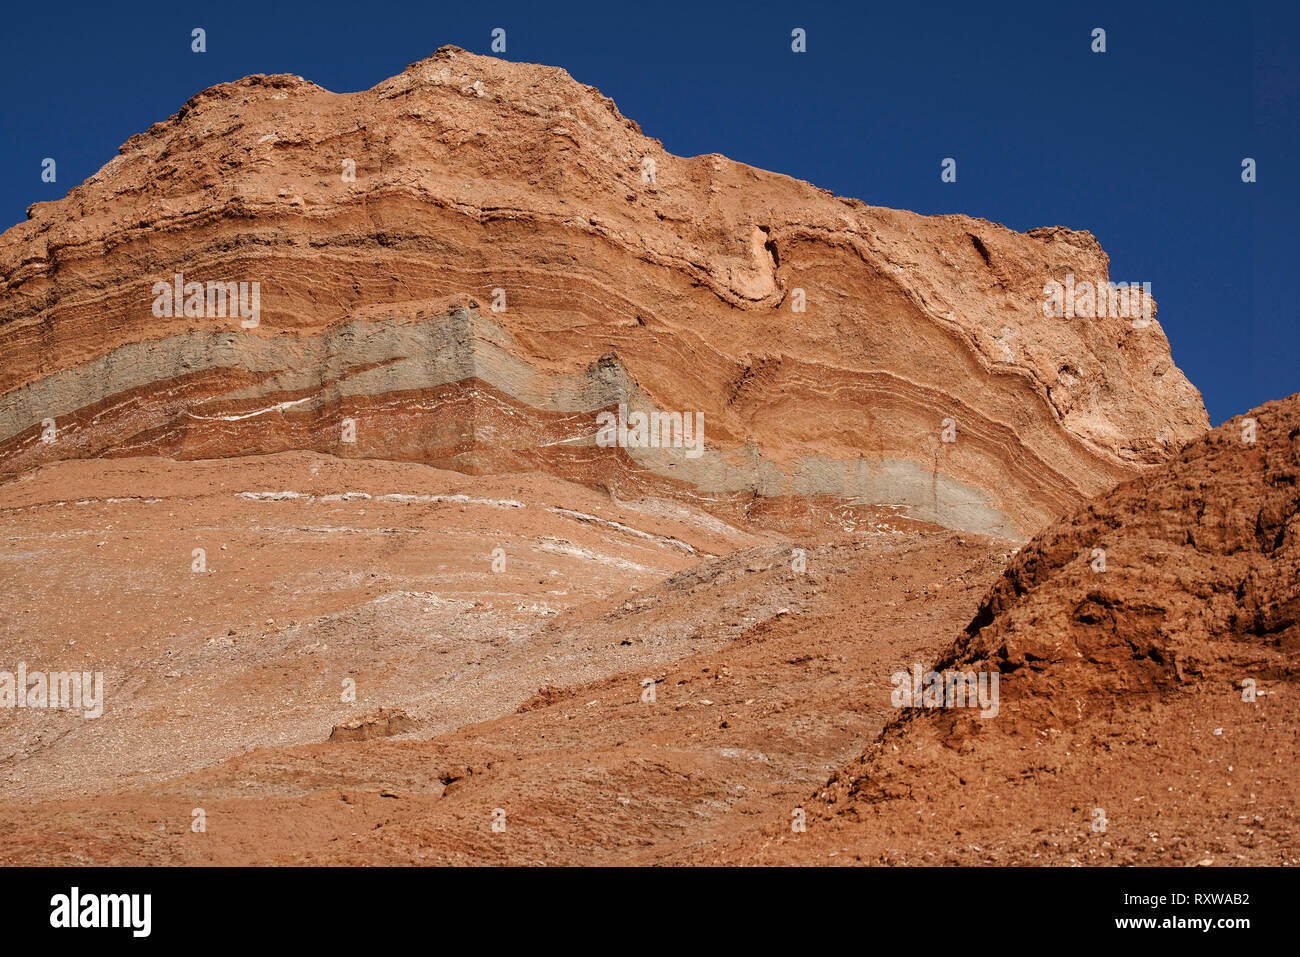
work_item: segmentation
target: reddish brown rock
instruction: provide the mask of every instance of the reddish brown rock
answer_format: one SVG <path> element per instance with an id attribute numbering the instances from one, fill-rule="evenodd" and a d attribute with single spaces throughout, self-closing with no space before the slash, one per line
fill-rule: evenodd
<path id="1" fill-rule="evenodd" d="M 332 730 L 329 738 L 330 742 L 354 742 L 371 740 L 375 738 L 388 737 L 413 731 L 418 728 L 418 722 L 411 718 L 402 708 L 381 708 L 376 711 L 335 726 Z"/>
<path id="2" fill-rule="evenodd" d="M 1135 862 L 1285 863 L 1293 859 L 1291 828 L 1298 796 L 1297 684 L 1300 680 L 1300 397 L 1299 393 L 1226 422 L 1150 474 L 1124 484 L 1044 531 L 1019 552 L 954 646 L 932 664 L 933 671 L 998 675 L 1000 700 L 996 715 L 985 719 L 973 709 L 917 707 L 902 712 L 863 756 L 838 774 L 818 802 L 838 820 L 896 824 L 914 817 L 916 806 L 944 817 L 947 826 L 1002 842 L 1010 859 L 1057 858 L 1062 843 L 1081 860 Z M 981 795 L 997 795 L 1002 822 L 974 812 Z M 1037 844 L 1033 831 L 1066 839 Z M 826 840 L 839 841 L 844 834 L 828 824 Z"/>

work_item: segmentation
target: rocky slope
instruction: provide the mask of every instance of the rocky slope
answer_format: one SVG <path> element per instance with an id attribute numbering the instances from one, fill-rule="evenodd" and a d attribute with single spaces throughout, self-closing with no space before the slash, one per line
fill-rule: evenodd
<path id="1" fill-rule="evenodd" d="M 929 666 L 935 671 L 1000 675 L 1000 711 L 991 719 L 956 707 L 910 707 L 890 722 L 866 754 L 839 772 L 815 801 L 827 817 L 820 840 L 837 845 L 860 828 L 897 835 L 891 846 L 872 848 L 881 860 L 907 859 L 925 824 L 916 819 L 920 808 L 966 838 L 939 852 L 944 860 L 1056 858 L 1062 846 L 1082 860 L 1128 862 L 1296 863 L 1293 823 L 1300 790 L 1300 712 L 1296 694 L 1300 673 L 1300 397 L 1299 393 L 1226 422 L 1150 475 L 1124 484 L 1044 531 L 1017 555 L 956 643 Z"/>
<path id="2" fill-rule="evenodd" d="M 612 621 L 599 637 L 569 635 L 562 624 L 593 603 L 601 616 L 641 600 L 643 590 L 721 555 L 774 545 L 671 502 L 613 505 L 603 494 L 545 476 L 467 477 L 417 464 L 342 460 L 295 451 L 271 456 L 177 463 L 155 458 L 59 463 L 0 487 L 0 574 L 10 584 L 0 605 L 0 670 L 102 672 L 104 714 L 88 721 L 78 709 L 0 709 L 0 799 L 115 789 L 206 766 L 253 748 L 327 739 L 334 726 L 393 703 L 410 712 L 427 736 L 508 711 L 545 684 L 562 685 L 680 653 L 687 637 L 701 637 L 685 619 L 625 636 Z M 705 640 L 724 641 L 740 622 L 718 621 Z"/>
<path id="3" fill-rule="evenodd" d="M 1025 548 L 977 535 L 911 528 L 860 530 L 809 543 L 799 563 L 788 546 L 709 526 L 665 503 L 620 503 L 601 525 L 542 507 L 505 511 L 487 501 L 420 507 L 382 497 L 331 499 L 343 481 L 378 489 L 430 478 L 424 466 L 345 462 L 302 455 L 258 461 L 259 475 L 289 474 L 309 497 L 243 498 L 217 486 L 243 462 L 165 464 L 161 503 L 118 506 L 107 540 L 119 554 L 174 537 L 133 509 L 181 511 L 198 488 L 214 528 L 227 528 L 245 585 L 229 584 L 225 568 L 188 592 L 199 619 L 156 648 L 121 630 L 184 575 L 156 567 L 126 574 L 101 615 L 101 649 L 116 643 L 124 673 L 99 728 L 71 726 L 30 738 L 12 779 L 0 785 L 0 859 L 8 863 L 581 864 L 1300 864 L 1295 832 L 1300 746 L 1300 395 L 1255 410 L 1256 443 L 1242 442 L 1243 419 L 1228 422 L 1151 474 L 1124 484 L 1046 530 Z M 93 553 L 89 538 L 49 534 L 70 522 L 48 498 L 91 478 L 77 462 L 11 486 L 2 504 L 36 511 L 39 523 L 21 543 L 50 593 L 29 615 L 91 616 L 97 605 L 78 599 L 105 575 L 77 576 L 73 555 Z M 340 595 L 338 576 L 298 599 L 316 612 L 274 629 L 240 623 L 230 644 L 214 648 L 199 640 L 219 598 L 246 587 L 248 617 L 288 602 L 266 566 L 287 560 L 295 584 L 308 578 L 292 552 L 323 548 L 325 519 L 381 574 Z M 1000 675 L 996 715 L 955 708 L 897 708 L 893 677 L 913 665 Z M 384 706 L 409 710 L 420 730 L 353 742 L 330 732 Z M 588 494 L 552 483 L 439 477 L 494 500 Z M 470 543 L 476 534 L 503 536 L 514 558 L 496 598 Z M 352 708 L 338 704 L 333 677 L 354 673 L 366 697 Z M 584 536 L 559 553 L 540 548 L 557 535 Z M 382 541 L 401 516 L 406 550 Z M 474 610 L 455 616 L 447 604 L 478 593 Z M 426 549 L 438 541 L 447 570 L 435 569 Z M 528 609 L 542 601 L 556 611 L 530 623 Z M 207 815 L 204 833 L 189 828 L 196 807 Z M 324 603 L 357 603 L 360 611 L 340 614 Z"/>
<path id="4" fill-rule="evenodd" d="M 870 206 L 717 156 L 673 157 L 597 92 L 555 68 L 509 63 L 448 47 L 368 91 L 337 95 L 293 75 L 253 76 L 196 94 L 177 115 L 132 138 L 98 174 L 0 237 L 0 476 L 64 459 L 152 454 L 189 459 L 299 450 L 422 463 L 475 474 L 535 469 L 619 494 L 673 495 L 735 522 L 825 524 L 844 505 L 888 510 L 950 527 L 1024 538 L 1086 498 L 1156 463 L 1209 425 L 1199 395 L 1173 364 L 1159 322 L 1044 316 L 1045 282 L 1108 280 L 1108 259 L 1091 234 L 1050 227 L 1023 234 L 967 216 L 924 217 Z M 599 412 L 637 410 L 703 414 L 702 448 L 601 448 L 594 440 Z M 246 283 L 245 316 L 215 297 L 217 283 Z M 159 298 L 181 275 L 181 297 L 170 317 Z M 196 300 L 184 283 L 205 284 Z"/>
<path id="5" fill-rule="evenodd" d="M 43 589 L 20 620 L 30 636 L 19 648 L 32 668 L 107 662 L 105 714 L 95 721 L 28 710 L 0 728 L 0 862 L 15 863 L 429 863 L 602 864 L 686 862 L 742 848 L 798 805 L 892 716 L 880 675 L 897 659 L 933 654 L 1007 563 L 1007 543 L 940 532 L 862 531 L 809 547 L 797 566 L 789 546 L 704 528 L 696 515 L 640 501 L 603 514 L 623 528 L 565 519 L 542 505 L 584 491 L 534 480 L 481 489 L 483 497 L 529 497 L 539 506 L 508 510 L 482 502 L 432 504 L 324 499 L 346 488 L 382 490 L 429 478 L 423 466 L 320 461 L 303 456 L 299 463 L 257 459 L 255 476 L 287 473 L 307 498 L 256 501 L 239 497 L 227 477 L 244 462 L 141 464 L 164 472 L 157 503 L 56 503 L 93 475 L 67 471 L 24 489 L 24 514 L 0 508 L 0 541 L 26 518 L 34 524 L 19 544 Z M 199 509 L 215 547 L 206 576 L 191 575 L 176 554 L 188 540 L 170 524 Z M 335 732 L 385 708 L 402 708 L 419 727 L 397 736 L 348 741 Z M 500 540 L 511 557 L 505 573 L 492 573 L 480 539 Z M 90 516 L 113 527 L 105 533 L 67 534 Z M 357 703 L 340 702 L 339 680 L 356 679 Z M 205 812 L 206 830 L 192 831 L 195 808 Z M 670 538 L 693 545 L 695 557 L 668 545 Z"/>

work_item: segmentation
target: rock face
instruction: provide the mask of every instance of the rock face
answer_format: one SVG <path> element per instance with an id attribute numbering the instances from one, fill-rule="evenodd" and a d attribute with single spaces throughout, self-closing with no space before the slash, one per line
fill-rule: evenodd
<path id="1" fill-rule="evenodd" d="M 674 495 L 728 519 L 777 525 L 877 509 L 951 527 L 1024 539 L 1089 496 L 1143 471 L 1209 427 L 1200 396 L 1174 365 L 1159 323 L 1120 318 L 1048 318 L 1044 284 L 1108 280 L 1108 259 L 1091 234 L 1053 227 L 1022 234 L 967 216 L 924 217 L 870 206 L 717 156 L 673 157 L 596 91 L 555 68 L 509 63 L 448 47 L 368 91 L 336 95 L 296 76 L 253 76 L 196 94 L 177 115 L 132 138 L 98 174 L 0 237 L 0 477 L 62 459 L 151 454 L 188 459 L 300 450 L 423 463 L 474 474 L 536 469 L 616 493 Z M 667 432 L 660 447 L 600 446 L 597 416 L 627 410 L 703 415 L 703 443 L 696 449 Z"/>

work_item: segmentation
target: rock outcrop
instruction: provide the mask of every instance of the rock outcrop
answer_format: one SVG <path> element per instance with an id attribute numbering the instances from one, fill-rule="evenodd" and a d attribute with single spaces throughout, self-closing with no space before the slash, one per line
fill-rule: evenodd
<path id="1" fill-rule="evenodd" d="M 1017 554 L 956 643 L 931 666 L 935 674 L 998 675 L 1000 700 L 993 717 L 947 703 L 917 701 L 897 715 L 860 759 L 840 771 L 821 794 L 828 816 L 900 828 L 892 850 L 880 859 L 895 859 L 923 829 L 914 827 L 918 803 L 977 846 L 995 832 L 1007 860 L 1060 859 L 1060 847 L 1096 862 L 1286 862 L 1293 859 L 1297 734 L 1296 684 L 1300 677 L 1300 397 L 1299 393 L 1226 422 L 1151 474 L 1127 482 L 1044 531 Z"/>
<path id="2" fill-rule="evenodd" d="M 377 711 L 352 719 L 333 728 L 329 737 L 330 742 L 356 742 L 397 735 L 416 730 L 419 723 L 413 719 L 401 708 L 381 708 Z"/>
<path id="3" fill-rule="evenodd" d="M 538 469 L 618 493 L 676 495 L 734 521 L 824 521 L 833 507 L 877 508 L 945 526 L 1024 538 L 1093 495 L 1154 465 L 1209 426 L 1200 396 L 1172 362 L 1168 343 L 1155 318 L 1050 318 L 1043 313 L 1047 282 L 1108 282 L 1109 260 L 1091 234 L 1056 227 L 1021 234 L 984 220 L 883 210 L 717 156 L 673 157 L 599 93 L 555 68 L 509 63 L 447 47 L 368 91 L 336 95 L 294 75 L 252 76 L 200 92 L 175 116 L 130 139 L 98 174 L 0 236 L 0 477 L 62 459 L 153 454 L 189 459 L 306 449 L 343 456 L 415 461 L 474 474 Z M 660 447 L 601 447 L 597 416 L 638 411 L 703 415 L 703 444 L 693 449 L 673 430 Z"/>
<path id="4" fill-rule="evenodd" d="M 1268 678 L 1300 675 L 1300 394 L 1264 405 L 1219 427 L 1150 475 L 1129 482 L 1048 529 L 1018 554 L 1005 576 L 986 597 L 949 663 L 955 667 L 989 664 L 1024 678 L 1015 685 L 1027 700 L 1043 701 L 1057 691 L 1072 697 L 1104 691 L 1106 696 L 1153 692 L 1204 683 L 1228 661 L 1237 686 L 1245 677 Z"/>

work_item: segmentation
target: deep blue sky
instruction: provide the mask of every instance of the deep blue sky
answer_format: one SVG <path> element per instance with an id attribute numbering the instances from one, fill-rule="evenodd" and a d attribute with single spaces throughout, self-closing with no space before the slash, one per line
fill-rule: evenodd
<path id="1" fill-rule="evenodd" d="M 10 4 L 0 40 L 0 225 L 21 221 L 30 202 L 60 197 L 111 159 L 124 139 L 173 114 L 197 90 L 251 73 L 294 72 L 336 92 L 366 89 L 447 43 L 488 54 L 494 26 L 507 29 L 507 59 L 558 65 L 598 88 L 674 154 L 719 153 L 882 206 L 977 215 L 1021 230 L 1055 223 L 1093 231 L 1112 258 L 1112 280 L 1150 281 L 1177 362 L 1203 393 L 1213 423 L 1300 389 L 1300 318 L 1294 287 L 1300 261 L 1297 3 L 1029 3 L 605 2 L 352 3 L 225 0 L 218 3 Z M 948 155 L 958 160 L 958 182 L 941 184 L 938 165 Z M 41 183 L 40 163 L 47 155 L 58 160 L 58 183 Z M 1239 164 L 1248 155 L 1258 162 L 1258 183 L 1242 184 Z M 807 29 L 808 53 L 790 52 L 790 32 L 796 26 Z M 190 53 L 190 30 L 205 27 L 209 52 Z M 1090 53 L 1092 28 L 1106 28 L 1108 53 Z"/>

